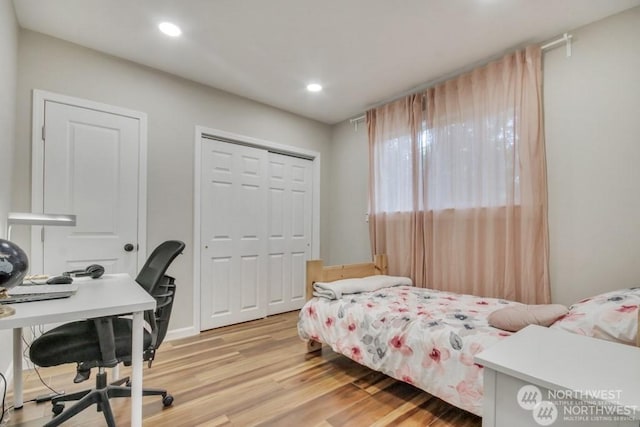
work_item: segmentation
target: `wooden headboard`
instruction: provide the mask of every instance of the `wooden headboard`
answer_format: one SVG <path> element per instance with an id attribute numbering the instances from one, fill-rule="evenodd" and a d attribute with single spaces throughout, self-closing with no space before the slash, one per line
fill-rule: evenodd
<path id="1" fill-rule="evenodd" d="M 388 269 L 386 255 L 382 254 L 380 255 L 375 255 L 373 262 L 369 263 L 350 264 L 330 266 L 325 267 L 322 260 L 309 260 L 306 264 L 306 292 L 307 300 L 313 298 L 313 282 L 329 282 L 342 279 L 365 277 L 373 275 L 387 274 Z"/>

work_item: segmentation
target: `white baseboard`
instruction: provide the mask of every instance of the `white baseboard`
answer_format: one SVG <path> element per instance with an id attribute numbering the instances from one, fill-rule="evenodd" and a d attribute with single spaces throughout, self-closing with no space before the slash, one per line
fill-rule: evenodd
<path id="1" fill-rule="evenodd" d="M 184 328 L 169 330 L 166 335 L 165 340 L 169 341 L 198 335 L 200 332 L 194 326 L 190 326 Z"/>

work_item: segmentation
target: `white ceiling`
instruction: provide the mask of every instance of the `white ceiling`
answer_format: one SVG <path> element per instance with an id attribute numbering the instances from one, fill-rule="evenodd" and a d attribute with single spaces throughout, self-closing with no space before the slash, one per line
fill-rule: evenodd
<path id="1" fill-rule="evenodd" d="M 640 0 L 49 0 L 14 0 L 18 21 L 23 27 L 146 65 L 329 124 L 362 114 L 367 108 L 424 84 L 523 44 L 547 40 L 575 28 L 640 4 Z M 178 24 L 183 30 L 183 37 L 172 39 L 158 32 L 157 24 L 165 19 Z M 304 86 L 315 80 L 326 88 L 322 93 L 308 93 Z"/>

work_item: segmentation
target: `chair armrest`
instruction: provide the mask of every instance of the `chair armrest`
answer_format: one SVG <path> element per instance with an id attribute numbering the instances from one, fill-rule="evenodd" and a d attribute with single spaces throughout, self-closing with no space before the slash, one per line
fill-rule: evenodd
<path id="1" fill-rule="evenodd" d="M 171 292 L 168 293 L 160 294 L 153 295 L 155 296 L 157 302 L 156 309 L 157 310 L 166 306 L 172 302 L 173 296 L 174 294 Z"/>
<path id="2" fill-rule="evenodd" d="M 116 357 L 115 350 L 115 337 L 112 319 L 110 316 L 93 319 L 98 337 L 102 360 L 102 364 L 107 367 L 111 367 L 115 366 L 119 363 Z"/>
<path id="3" fill-rule="evenodd" d="M 149 347 L 150 348 L 155 348 L 157 343 L 157 324 L 155 316 L 153 312 L 151 311 L 147 311 L 144 315 L 145 321 L 148 323 L 151 330 L 150 332 L 151 336 L 151 343 Z"/>

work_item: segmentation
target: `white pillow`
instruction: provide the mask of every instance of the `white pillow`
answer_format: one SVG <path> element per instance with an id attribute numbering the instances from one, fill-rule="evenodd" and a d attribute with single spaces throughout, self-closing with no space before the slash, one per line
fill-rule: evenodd
<path id="1" fill-rule="evenodd" d="M 410 278 L 404 277 L 381 275 L 374 275 L 360 278 L 343 279 L 331 282 L 315 282 L 313 285 L 313 292 L 314 296 L 322 297 L 330 299 L 339 299 L 345 294 L 349 294 L 365 292 L 372 292 L 385 287 L 402 286 L 412 286 L 412 282 Z"/>
<path id="2" fill-rule="evenodd" d="M 640 303 L 640 288 L 636 287 L 604 293 L 584 300 L 572 305 L 568 314 L 555 323 L 550 327 L 580 334 L 626 344 L 635 344 L 638 330 L 638 307 Z"/>

